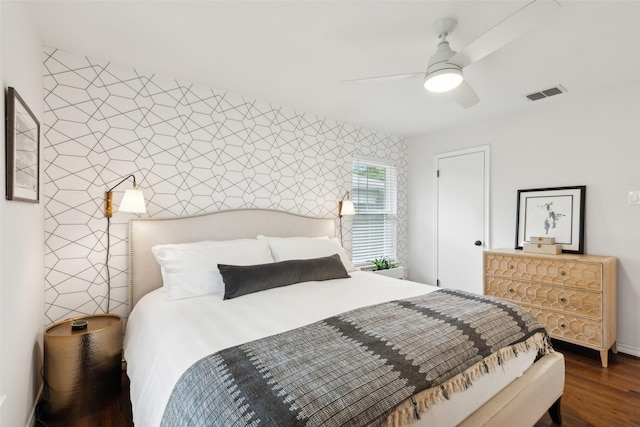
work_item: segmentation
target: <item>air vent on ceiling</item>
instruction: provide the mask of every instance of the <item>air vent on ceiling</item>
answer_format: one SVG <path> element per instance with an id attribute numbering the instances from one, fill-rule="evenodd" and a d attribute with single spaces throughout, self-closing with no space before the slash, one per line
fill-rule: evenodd
<path id="1" fill-rule="evenodd" d="M 529 100 L 534 101 L 542 99 L 563 93 L 567 91 L 563 86 L 559 85 L 556 87 L 550 88 L 542 91 L 533 93 L 526 95 Z"/>

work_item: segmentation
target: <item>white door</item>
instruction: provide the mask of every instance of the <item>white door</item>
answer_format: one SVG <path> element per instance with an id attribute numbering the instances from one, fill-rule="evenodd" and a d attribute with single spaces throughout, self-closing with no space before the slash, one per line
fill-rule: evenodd
<path id="1" fill-rule="evenodd" d="M 464 290 L 478 294 L 483 294 L 482 254 L 484 248 L 489 248 L 488 240 L 489 164 L 489 147 L 485 146 L 472 149 L 436 155 L 437 174 L 436 183 L 436 282 L 442 287 Z"/>

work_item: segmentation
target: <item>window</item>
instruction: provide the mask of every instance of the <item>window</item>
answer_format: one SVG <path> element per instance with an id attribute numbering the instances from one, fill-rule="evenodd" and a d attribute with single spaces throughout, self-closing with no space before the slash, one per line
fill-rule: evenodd
<path id="1" fill-rule="evenodd" d="M 396 260 L 397 189 L 397 168 L 393 165 L 367 160 L 354 160 L 352 164 L 352 198 L 357 215 L 353 217 L 352 240 L 352 258 L 354 263 L 361 264 L 384 256 Z"/>

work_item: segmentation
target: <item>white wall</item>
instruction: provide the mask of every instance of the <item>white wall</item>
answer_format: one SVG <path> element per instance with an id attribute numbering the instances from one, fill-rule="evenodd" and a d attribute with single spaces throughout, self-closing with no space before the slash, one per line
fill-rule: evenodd
<path id="1" fill-rule="evenodd" d="M 434 267 L 433 262 L 434 154 L 487 144 L 491 146 L 490 242 L 493 248 L 514 247 L 515 235 L 516 197 L 518 189 L 586 185 L 585 253 L 616 256 L 618 260 L 618 348 L 622 351 L 640 356 L 640 205 L 627 205 L 627 191 L 640 189 L 640 84 L 631 87 L 615 88 L 608 93 L 589 94 L 581 97 L 574 96 L 570 93 L 539 102 L 530 110 L 465 127 L 408 140 L 409 168 L 409 248 L 410 279 L 433 284 Z"/>
<path id="2" fill-rule="evenodd" d="M 42 335 L 44 322 L 44 204 L 41 186 L 41 203 L 37 204 L 4 200 L 4 195 L 0 198 L 0 396 L 7 395 L 0 409 L 0 427 L 16 427 L 25 426 L 29 423 L 41 384 L 40 369 L 42 361 Z M 23 3 L 1 1 L 0 5 L 1 11 L 1 64 L 0 79 L 5 90 L 9 86 L 14 87 L 43 124 L 43 95 L 42 42 L 27 13 Z M 0 128 L 4 141 L 5 127 L 3 119 Z M 3 101 L 0 116 L 5 117 Z M 0 163 L 5 164 L 3 148 Z"/>

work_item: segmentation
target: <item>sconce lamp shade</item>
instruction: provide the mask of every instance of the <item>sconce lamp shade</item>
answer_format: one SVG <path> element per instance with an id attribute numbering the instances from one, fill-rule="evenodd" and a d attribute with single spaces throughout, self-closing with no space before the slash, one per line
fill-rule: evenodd
<path id="1" fill-rule="evenodd" d="M 349 191 L 347 191 L 342 198 L 338 203 L 338 217 L 341 218 L 344 216 L 351 216 L 356 215 L 356 213 L 352 199 L 351 199 Z"/>
<path id="2" fill-rule="evenodd" d="M 146 206 L 142 190 L 137 189 L 136 181 L 134 175 L 129 175 L 123 179 L 117 184 L 108 190 L 105 194 L 105 217 L 111 218 L 113 213 L 113 190 L 118 186 L 131 178 L 133 179 L 133 188 L 126 190 L 118 210 L 122 212 L 139 213 L 146 213 Z"/>
<path id="3" fill-rule="evenodd" d="M 348 190 L 342 198 L 338 203 L 338 215 L 340 222 L 340 242 L 342 246 L 343 244 L 342 219 L 343 216 L 352 216 L 356 215 L 355 207 L 351 198 Z"/>
<path id="4" fill-rule="evenodd" d="M 118 211 L 122 212 L 139 213 L 145 213 L 147 212 L 143 194 L 142 190 L 133 188 L 126 190 L 118 209 Z"/>
<path id="5" fill-rule="evenodd" d="M 342 216 L 351 216 L 356 215 L 356 213 L 353 202 L 350 198 L 341 202 L 340 212 L 339 215 Z"/>

